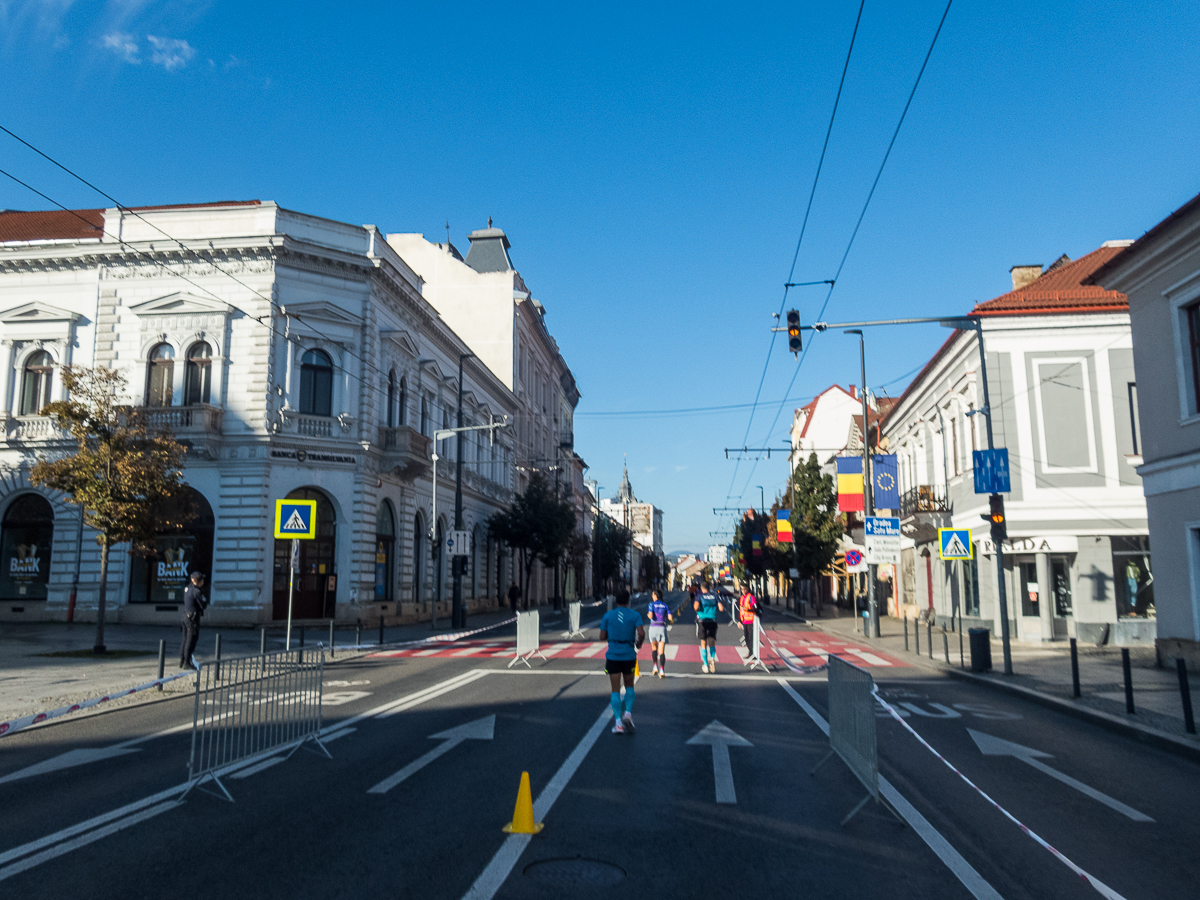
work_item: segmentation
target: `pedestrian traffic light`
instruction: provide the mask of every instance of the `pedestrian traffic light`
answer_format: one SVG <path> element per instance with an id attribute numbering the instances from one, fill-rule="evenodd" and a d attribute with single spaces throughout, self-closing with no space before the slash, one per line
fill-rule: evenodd
<path id="1" fill-rule="evenodd" d="M 991 524 L 991 535 L 993 542 L 999 544 L 1007 538 L 1006 519 L 1003 496 L 999 494 L 993 494 L 989 496 L 990 510 L 988 518 Z"/>
<path id="2" fill-rule="evenodd" d="M 794 354 L 798 354 L 802 349 L 802 343 L 799 312 L 794 309 L 787 312 L 787 330 L 789 342 L 789 349 Z"/>

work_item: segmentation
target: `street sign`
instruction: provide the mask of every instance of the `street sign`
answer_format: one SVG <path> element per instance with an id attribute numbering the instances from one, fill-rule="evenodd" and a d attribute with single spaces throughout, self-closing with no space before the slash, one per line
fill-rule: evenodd
<path id="1" fill-rule="evenodd" d="M 865 518 L 865 559 L 868 564 L 899 564 L 900 560 L 901 542 L 900 519 L 895 517 L 884 517 L 870 516 Z"/>
<path id="2" fill-rule="evenodd" d="M 973 545 L 969 529 L 938 528 L 940 559 L 947 560 L 969 560 L 973 558 Z"/>
<path id="3" fill-rule="evenodd" d="M 985 494 L 1011 493 L 1011 486 L 1008 453 L 1006 447 L 990 450 L 973 450 L 974 482 L 974 492 Z"/>
<path id="4" fill-rule="evenodd" d="M 844 556 L 846 568 L 848 573 L 857 573 L 866 570 L 866 562 L 861 551 L 855 549 L 851 549 L 846 551 Z"/>
<path id="5" fill-rule="evenodd" d="M 295 500 L 282 499 L 276 500 L 275 521 L 275 538 L 316 539 L 316 512 L 317 500 Z"/>
<path id="6" fill-rule="evenodd" d="M 464 556 L 469 555 L 470 549 L 470 532 L 454 530 L 447 539 L 447 549 L 451 556 Z"/>

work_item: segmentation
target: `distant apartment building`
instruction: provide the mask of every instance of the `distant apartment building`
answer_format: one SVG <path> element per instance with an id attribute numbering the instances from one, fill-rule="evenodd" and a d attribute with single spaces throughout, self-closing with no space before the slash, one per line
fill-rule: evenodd
<path id="1" fill-rule="evenodd" d="M 1153 597 L 1158 616 L 1156 646 L 1161 661 L 1182 657 L 1193 670 L 1200 670 L 1200 194 L 1158 224 L 1093 274 L 1090 282 L 1128 295 L 1137 378 L 1134 393 L 1141 431 L 1127 458 L 1142 479 L 1149 521 L 1149 546 L 1159 564 L 1154 572 Z"/>
<path id="2" fill-rule="evenodd" d="M 1013 491 L 1006 498 L 1008 540 L 1004 546 L 1004 571 L 1011 631 L 1018 640 L 1037 642 L 1068 638 L 1131 645 L 1154 643 L 1156 606 L 1145 501 L 1138 469 L 1142 440 L 1135 407 L 1139 395 L 1126 295 L 1087 282 L 1129 243 L 1116 240 L 1072 262 L 1064 256 L 1043 270 L 1041 265 L 1012 267 L 1012 291 L 973 307 L 982 324 L 995 446 L 1008 449 Z M 954 331 L 886 415 L 881 426 L 889 451 L 898 455 L 901 496 L 901 527 L 908 543 L 901 556 L 899 602 L 889 612 L 927 616 L 942 624 L 960 616 L 966 626 L 986 625 L 1000 631 L 996 553 L 989 534 L 987 495 L 974 493 L 972 451 L 987 447 L 978 339 L 974 330 Z M 969 561 L 942 561 L 939 556 L 938 527 L 969 529 L 975 557 Z"/>
<path id="3" fill-rule="evenodd" d="M 730 559 L 730 547 L 727 545 L 713 545 L 708 548 L 706 555 L 706 561 L 710 564 L 720 566 L 729 563 Z"/>

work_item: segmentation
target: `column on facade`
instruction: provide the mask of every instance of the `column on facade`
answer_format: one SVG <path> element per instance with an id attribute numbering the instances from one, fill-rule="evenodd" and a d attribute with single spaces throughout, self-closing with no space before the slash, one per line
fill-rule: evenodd
<path id="1" fill-rule="evenodd" d="M 1052 591 L 1050 589 L 1049 558 L 1048 553 L 1036 553 L 1035 558 L 1036 573 L 1038 588 L 1038 604 L 1040 621 L 1041 639 L 1044 643 L 1054 638 L 1053 623 L 1054 612 Z"/>
<path id="2" fill-rule="evenodd" d="M 0 357 L 3 361 L 3 366 L 0 372 L 0 419 L 6 419 L 12 411 L 13 407 L 10 396 L 13 365 L 13 340 L 5 339 L 0 342 Z"/>

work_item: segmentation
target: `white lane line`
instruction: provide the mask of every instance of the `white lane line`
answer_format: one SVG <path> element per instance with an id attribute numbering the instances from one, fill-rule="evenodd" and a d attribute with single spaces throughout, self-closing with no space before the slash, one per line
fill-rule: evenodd
<path id="1" fill-rule="evenodd" d="M 533 809 L 535 822 L 545 817 L 604 729 L 612 715 L 611 707 L 606 707 L 534 802 Z M 464 896 L 463 900 L 491 900 L 507 878 L 529 842 L 532 835 L 515 834 L 508 837 L 491 861 Z"/>
<path id="2" fill-rule="evenodd" d="M 281 756 L 269 758 L 253 765 L 233 773 L 230 777 L 234 779 L 240 779 L 249 777 L 284 761 L 287 757 Z"/>
<path id="3" fill-rule="evenodd" d="M 883 775 L 879 775 L 880 792 L 977 900 L 1004 900 L 1001 896 L 954 848 L 899 792 Z M 777 681 L 818 727 L 828 736 L 829 724 L 784 678 L 778 677 Z"/>
<path id="4" fill-rule="evenodd" d="M 338 739 L 356 731 L 357 729 L 353 727 L 341 728 L 335 732 L 322 737 L 322 742 L 326 744 L 334 740 Z"/>
<path id="5" fill-rule="evenodd" d="M 380 719 L 389 717 L 432 699 L 439 697 L 486 676 L 487 670 L 475 670 L 461 677 L 442 684 L 394 702 L 381 711 L 373 714 L 376 719 Z M 349 724 L 356 720 L 352 719 L 342 724 Z"/>
<path id="6" fill-rule="evenodd" d="M 0 880 L 4 880 L 59 856 L 73 851 L 161 813 L 176 808 L 177 804 L 174 800 L 168 800 L 94 830 L 0 869 Z"/>

